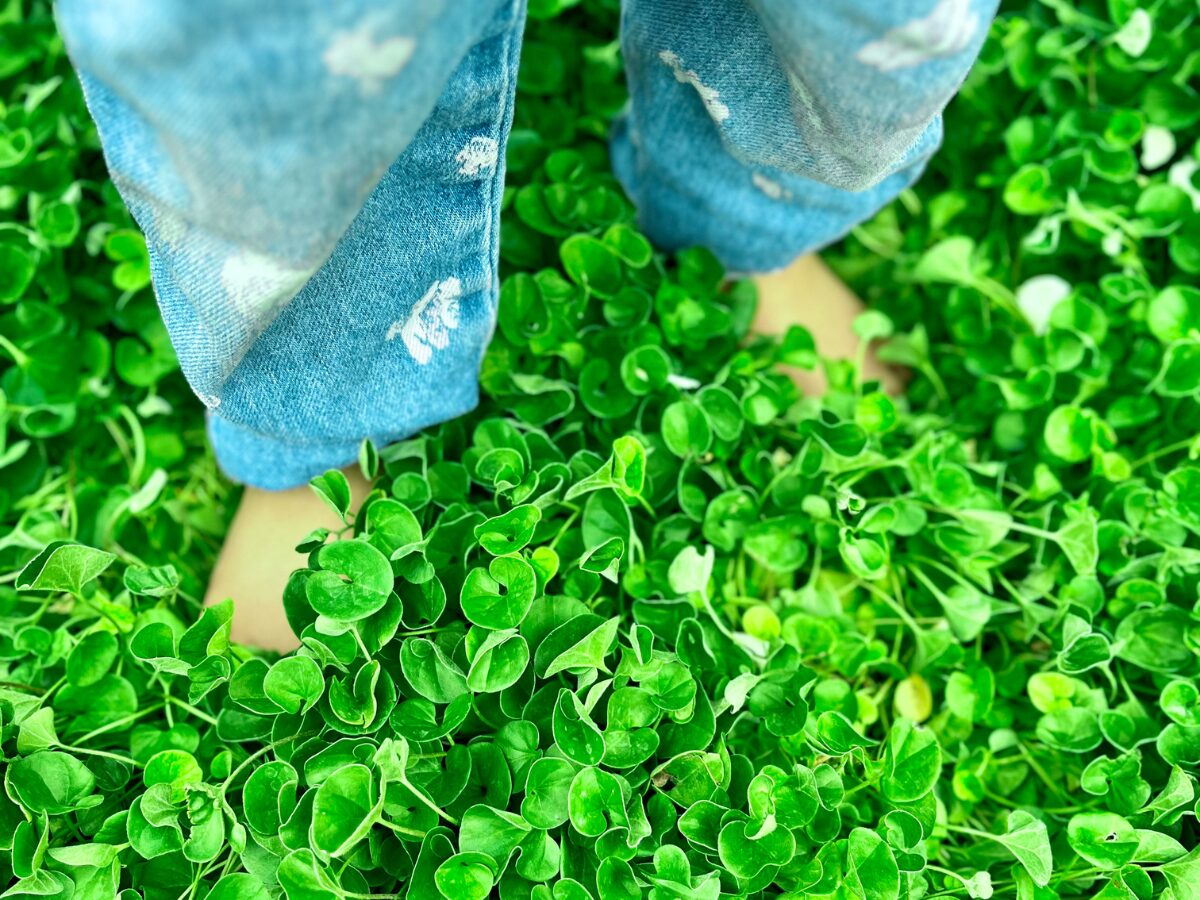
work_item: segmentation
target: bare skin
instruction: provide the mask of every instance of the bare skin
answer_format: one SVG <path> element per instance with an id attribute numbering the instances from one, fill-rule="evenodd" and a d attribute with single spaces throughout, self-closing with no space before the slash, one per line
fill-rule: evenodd
<path id="1" fill-rule="evenodd" d="M 307 484 L 282 491 L 267 491 L 247 486 L 231 524 L 211 578 L 205 598 L 206 606 L 233 597 L 236 610 L 232 631 L 233 639 L 246 645 L 283 653 L 295 649 L 299 645 L 283 615 L 281 600 L 290 572 L 304 565 L 305 557 L 295 552 L 295 546 L 315 527 L 325 527 L 335 530 L 343 526 L 333 512 Z M 365 497 L 368 487 L 356 465 L 344 469 L 355 502 Z"/>
<path id="2" fill-rule="evenodd" d="M 341 528 L 334 514 L 306 484 L 286 491 L 273 492 L 247 487 L 230 528 L 210 582 L 205 601 L 207 605 L 231 597 L 237 602 L 232 638 L 246 645 L 283 653 L 299 646 L 283 615 L 280 599 L 291 571 L 304 565 L 304 557 L 293 549 L 314 527 Z M 784 270 L 755 278 L 761 299 L 753 328 L 760 333 L 783 334 L 791 325 L 803 325 L 812 333 L 821 354 L 832 359 L 853 358 L 858 341 L 850 326 L 864 305 L 815 254 L 800 258 Z M 794 370 L 793 376 L 805 394 L 820 394 L 825 390 L 825 373 Z M 870 356 L 863 372 L 867 378 L 880 380 L 894 393 L 899 383 L 894 373 Z M 356 465 L 345 469 L 355 501 L 364 497 L 369 490 Z"/>
<path id="3" fill-rule="evenodd" d="M 803 326 L 810 331 L 822 356 L 833 360 L 854 359 L 859 340 L 850 326 L 864 308 L 863 302 L 828 267 L 816 253 L 799 258 L 785 269 L 755 277 L 759 293 L 759 303 L 752 329 L 758 333 L 783 335 L 793 324 Z M 880 381 L 889 393 L 898 394 L 902 383 L 896 372 L 883 364 L 872 354 L 867 355 L 863 368 L 863 379 Z M 806 395 L 822 395 L 827 387 L 824 371 L 791 369 L 792 378 Z"/>

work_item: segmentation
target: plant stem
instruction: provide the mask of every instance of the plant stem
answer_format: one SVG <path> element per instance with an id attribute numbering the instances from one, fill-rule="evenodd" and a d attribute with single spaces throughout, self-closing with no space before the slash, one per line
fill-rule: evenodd
<path id="1" fill-rule="evenodd" d="M 418 838 L 423 839 L 426 833 L 394 824 L 380 818 L 377 823 L 391 830 L 396 833 Z"/>
<path id="2" fill-rule="evenodd" d="M 410 782 L 406 777 L 402 777 L 401 782 L 420 801 L 439 816 L 455 826 L 459 826 L 459 820 L 451 816 L 435 804 L 419 789 Z"/>
<path id="3" fill-rule="evenodd" d="M 111 759 L 134 767 L 141 768 L 141 764 L 130 757 L 106 751 L 67 745 L 60 745 L 65 750 L 78 753 Z"/>
<path id="4" fill-rule="evenodd" d="M 164 694 L 164 697 L 172 704 L 177 706 L 213 726 L 217 726 L 217 719 L 201 710 L 169 694 Z"/>

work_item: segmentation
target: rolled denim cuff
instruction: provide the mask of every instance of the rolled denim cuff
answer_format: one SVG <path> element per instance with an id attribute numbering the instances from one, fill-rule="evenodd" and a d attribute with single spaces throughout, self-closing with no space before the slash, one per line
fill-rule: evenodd
<path id="1" fill-rule="evenodd" d="M 478 403 L 478 385 L 473 382 L 445 393 L 428 419 L 402 432 L 366 436 L 362 439 L 303 439 L 289 436 L 268 434 L 234 423 L 210 410 L 207 417 L 208 435 L 220 469 L 233 481 L 266 490 L 283 490 L 301 485 L 329 469 L 339 469 L 355 461 L 363 439 L 368 438 L 381 448 L 436 423 L 470 412 Z"/>
<path id="2" fill-rule="evenodd" d="M 763 273 L 784 268 L 798 257 L 836 242 L 917 180 L 942 134 L 939 118 L 913 154 L 916 161 L 865 191 L 850 192 L 792 173 L 746 165 L 728 153 L 712 128 L 697 125 L 688 163 L 681 163 L 676 156 L 646 146 L 627 116 L 616 123 L 609 145 L 614 173 L 637 207 L 639 227 L 662 249 L 672 251 L 700 245 L 712 250 L 728 271 L 744 274 Z M 691 166 L 704 170 L 687 178 Z"/>
<path id="3" fill-rule="evenodd" d="M 653 170 L 634 144 L 626 118 L 616 124 L 609 147 L 614 173 L 637 207 L 639 228 L 662 250 L 675 251 L 700 245 L 712 251 L 729 272 L 761 273 L 783 268 L 805 249 L 783 234 L 779 217 L 754 216 L 754 209 L 743 210 L 737 201 L 749 193 L 716 186 L 713 180 L 703 180 L 696 189 L 683 188 L 659 171 Z"/>
<path id="4" fill-rule="evenodd" d="M 207 430 L 220 468 L 233 481 L 268 490 L 282 490 L 299 485 L 330 468 L 342 468 L 356 457 L 358 443 L 348 441 L 333 441 L 326 443 L 293 440 L 265 435 L 235 424 L 210 412 L 207 421 Z"/>

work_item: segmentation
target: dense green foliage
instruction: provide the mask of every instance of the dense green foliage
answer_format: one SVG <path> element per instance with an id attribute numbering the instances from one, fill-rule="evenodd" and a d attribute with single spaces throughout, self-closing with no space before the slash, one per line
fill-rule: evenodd
<path id="1" fill-rule="evenodd" d="M 11 897 L 296 900 L 374 896 L 575 900 L 765 897 L 1189 900 L 1200 895 L 1196 778 L 1200 771 L 1200 403 L 1200 224 L 1197 5 L 1191 0 L 1028 0 L 1008 6 L 948 120 L 947 146 L 919 186 L 835 248 L 830 260 L 874 306 L 855 330 L 913 373 L 906 398 L 889 400 L 848 361 L 827 364 L 833 387 L 824 398 L 802 398 L 778 365 L 817 365 L 811 337 L 797 328 L 778 341 L 746 337 L 755 297 L 697 249 L 668 261 L 650 251 L 607 168 L 602 137 L 623 100 L 612 2 L 534 1 L 506 193 L 500 326 L 484 367 L 482 408 L 414 439 L 361 454 L 374 492 L 354 499 L 337 472 L 313 482 L 347 527 L 307 538 L 282 603 L 304 648 L 276 661 L 229 644 L 229 604 L 199 614 L 195 599 L 220 534 L 226 490 L 202 444 L 201 407 L 188 398 L 153 308 L 143 246 L 100 168 L 95 138 L 44 7 L 9 3 L 0 17 L 3 128 L 0 132 L 0 386 L 0 611 L 1 863 Z"/>

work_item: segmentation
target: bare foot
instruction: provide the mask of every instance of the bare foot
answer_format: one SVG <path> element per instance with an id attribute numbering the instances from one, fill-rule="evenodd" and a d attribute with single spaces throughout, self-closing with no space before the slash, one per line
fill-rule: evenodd
<path id="1" fill-rule="evenodd" d="M 762 334 L 784 334 L 791 325 L 799 325 L 808 329 L 814 337 L 818 351 L 823 357 L 834 360 L 854 359 L 859 341 L 852 329 L 853 321 L 865 308 L 863 303 L 825 264 L 815 253 L 798 259 L 783 270 L 754 277 L 760 299 L 752 330 Z M 873 353 L 869 353 L 864 366 L 863 379 L 880 381 L 888 393 L 897 394 L 903 384 L 897 374 L 879 361 Z M 813 371 L 793 370 L 793 378 L 805 394 L 819 396 L 827 390 L 827 381 L 823 369 Z"/>
<path id="2" fill-rule="evenodd" d="M 211 579 L 205 601 L 207 605 L 232 597 L 237 605 L 232 632 L 235 640 L 248 646 L 286 653 L 299 645 L 287 622 L 282 607 L 283 590 L 291 572 L 304 564 L 304 557 L 293 549 L 314 527 L 340 528 L 342 524 L 307 484 L 284 491 L 272 492 L 247 487 L 231 525 Z M 854 358 L 859 340 L 852 330 L 852 322 L 865 306 L 815 255 L 802 257 L 784 270 L 755 278 L 761 298 L 753 328 L 759 333 L 782 334 L 792 325 L 802 325 L 812 333 L 821 354 L 830 359 Z M 881 381 L 889 392 L 897 393 L 901 379 L 872 355 L 868 355 L 863 377 Z M 796 381 L 806 393 L 819 395 L 827 389 L 824 371 L 794 371 Z M 369 488 L 355 466 L 345 469 L 354 499 L 362 500 Z"/>
<path id="3" fill-rule="evenodd" d="M 285 619 L 282 602 L 283 591 L 291 572 L 305 564 L 305 557 L 295 552 L 295 546 L 314 528 L 325 527 L 335 530 L 342 527 L 335 514 L 307 484 L 284 491 L 268 491 L 246 487 L 212 574 L 205 600 L 207 606 L 231 597 L 236 604 L 231 636 L 235 641 L 251 647 L 282 652 L 291 651 L 300 645 Z M 362 501 L 369 489 L 357 466 L 345 468 L 354 501 Z"/>

